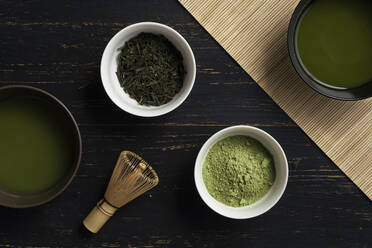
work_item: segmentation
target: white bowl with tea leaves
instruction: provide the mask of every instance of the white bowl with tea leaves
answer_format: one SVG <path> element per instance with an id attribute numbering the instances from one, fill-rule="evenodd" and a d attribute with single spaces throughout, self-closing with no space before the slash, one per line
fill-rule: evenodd
<path id="1" fill-rule="evenodd" d="M 177 31 L 163 24 L 151 22 L 141 22 L 127 27 L 118 32 L 109 42 L 104 51 L 101 62 L 101 77 L 104 88 L 107 94 L 114 103 L 123 110 L 133 115 L 145 117 L 151 117 L 163 115 L 175 109 L 183 103 L 191 91 L 195 80 L 196 72 L 196 65 L 194 55 L 191 48 L 187 42 Z"/>

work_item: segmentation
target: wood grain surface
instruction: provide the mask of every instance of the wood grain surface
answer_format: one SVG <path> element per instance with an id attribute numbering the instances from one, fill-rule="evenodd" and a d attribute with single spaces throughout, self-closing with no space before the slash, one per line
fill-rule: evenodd
<path id="1" fill-rule="evenodd" d="M 52 201 L 42 206 L 28 209 L 13 209 L 0 207 L 0 247 L 129 247 L 297 247 L 372 247 L 372 213 L 371 202 L 320 150 L 229 56 L 187 12 L 177 1 L 169 0 L 134 1 L 71 1 L 6 1 L 0 0 L 0 86 L 20 84 L 26 84 L 46 90 L 62 100 L 73 113 L 79 125 L 83 140 L 83 158 L 77 176 L 65 192 Z M 197 63 L 197 79 L 190 96 L 178 109 L 162 117 L 148 119 L 135 117 L 125 113 L 115 106 L 106 95 L 101 84 L 99 69 L 101 55 L 107 42 L 116 32 L 130 24 L 143 21 L 157 21 L 173 27 L 188 40 L 195 54 Z M 239 124 L 253 125 L 270 133 L 281 143 L 290 163 L 290 174 L 287 189 L 279 203 L 265 215 L 249 220 L 233 220 L 217 215 L 204 204 L 196 192 L 193 180 L 194 161 L 201 146 L 211 135 L 222 128 Z M 83 228 L 81 222 L 103 194 L 120 151 L 125 149 L 131 150 L 143 156 L 159 174 L 160 185 L 121 209 L 97 235 L 91 235 Z"/>

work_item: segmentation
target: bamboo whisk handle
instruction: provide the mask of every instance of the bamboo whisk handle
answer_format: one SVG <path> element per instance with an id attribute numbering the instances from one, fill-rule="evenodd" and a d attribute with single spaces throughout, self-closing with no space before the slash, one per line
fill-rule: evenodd
<path id="1" fill-rule="evenodd" d="M 97 233 L 108 220 L 117 210 L 118 209 L 114 207 L 108 203 L 105 199 L 101 199 L 97 204 L 91 211 L 88 216 L 84 219 L 83 223 L 86 228 L 91 232 L 93 233 Z"/>

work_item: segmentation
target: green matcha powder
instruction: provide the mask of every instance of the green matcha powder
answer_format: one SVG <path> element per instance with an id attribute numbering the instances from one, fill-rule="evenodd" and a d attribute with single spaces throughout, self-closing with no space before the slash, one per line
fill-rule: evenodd
<path id="1" fill-rule="evenodd" d="M 261 199 L 270 189 L 275 179 L 275 170 L 272 156 L 262 144 L 255 139 L 245 136 L 232 136 L 219 141 L 213 145 L 207 155 L 203 164 L 202 174 L 203 180 L 209 193 L 218 201 L 226 205 L 234 207 L 240 207 L 249 205 Z"/>

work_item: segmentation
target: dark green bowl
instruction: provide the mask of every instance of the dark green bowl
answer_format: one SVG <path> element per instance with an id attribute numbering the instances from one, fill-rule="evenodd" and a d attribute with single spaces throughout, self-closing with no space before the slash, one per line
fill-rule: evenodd
<path id="1" fill-rule="evenodd" d="M 302 16 L 310 5 L 314 0 L 302 0 L 298 5 L 293 13 L 289 24 L 288 35 L 288 47 L 290 58 L 295 69 L 301 78 L 313 89 L 319 93 L 328 97 L 340 100 L 359 100 L 367 98 L 372 96 L 372 82 L 369 82 L 359 87 L 347 89 L 339 89 L 328 87 L 324 85 L 319 83 L 308 74 L 306 70 L 303 66 L 298 55 L 296 47 L 296 35 L 297 26 Z M 372 70 L 372 64 L 371 67 Z"/>
<path id="2" fill-rule="evenodd" d="M 31 97 L 34 99 L 39 100 L 44 104 L 48 104 L 48 107 L 53 108 L 53 116 L 49 116 L 54 119 L 57 115 L 63 121 L 63 125 L 69 132 L 72 136 L 71 157 L 73 161 L 65 173 L 60 180 L 56 182 L 53 186 L 43 191 L 36 193 L 16 193 L 7 191 L 4 189 L 0 189 L 0 205 L 15 208 L 23 208 L 37 206 L 47 202 L 51 200 L 64 191 L 71 182 L 78 169 L 80 163 L 82 151 L 82 145 L 80 133 L 78 126 L 72 115 L 62 102 L 48 92 L 29 86 L 7 86 L 3 87 L 0 87 L 0 105 L 2 99 L 13 98 Z M 0 167 L 1 165 L 1 157 L 0 159 Z"/>

